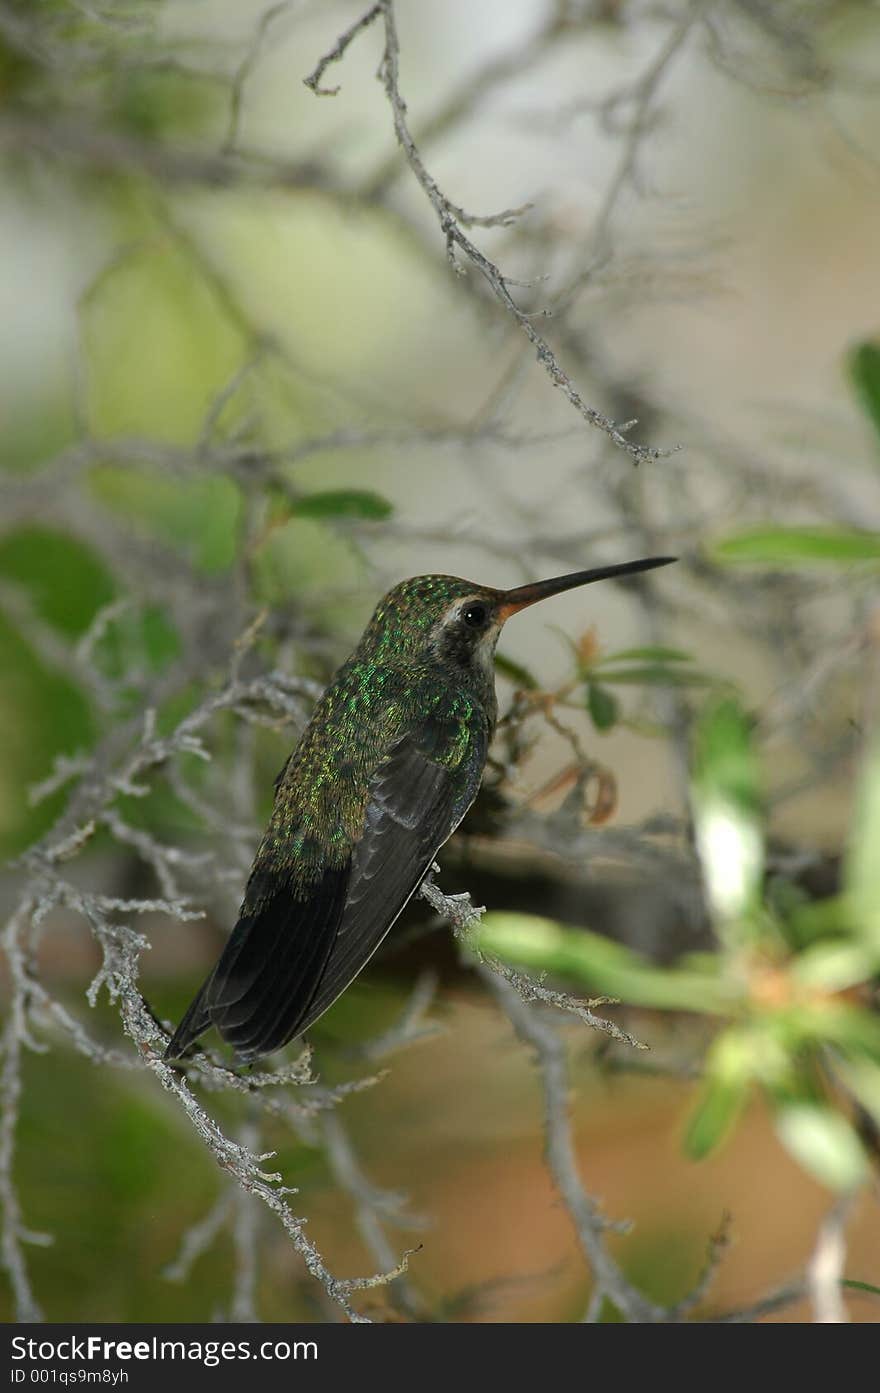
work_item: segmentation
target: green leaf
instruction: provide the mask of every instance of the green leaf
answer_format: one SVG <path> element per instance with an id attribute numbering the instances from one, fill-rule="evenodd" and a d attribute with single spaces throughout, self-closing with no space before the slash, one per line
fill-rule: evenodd
<path id="1" fill-rule="evenodd" d="M 853 1059 L 837 1058 L 834 1064 L 835 1071 L 875 1123 L 880 1127 L 880 1067 L 870 1061 L 862 1059 Z"/>
<path id="2" fill-rule="evenodd" d="M 757 528 L 735 534 L 714 543 L 709 551 L 713 559 L 723 564 L 736 563 L 756 563 L 777 568 L 816 563 L 840 563 L 880 560 L 880 532 L 838 527 Z"/>
<path id="3" fill-rule="evenodd" d="M 704 687 L 717 686 L 721 683 L 719 677 L 694 669 L 668 666 L 662 663 L 637 665 L 627 668 L 605 667 L 603 662 L 590 669 L 591 675 L 601 678 L 603 683 L 615 685 L 661 685 L 683 687 Z"/>
<path id="4" fill-rule="evenodd" d="M 662 646 L 642 646 L 621 650 L 608 654 L 601 659 L 601 666 L 623 662 L 630 662 L 634 661 L 655 663 L 678 662 L 688 662 L 692 661 L 691 655 L 681 650 Z"/>
<path id="5" fill-rule="evenodd" d="M 695 1160 L 702 1160 L 729 1134 L 745 1106 L 755 1073 L 755 1043 L 745 1031 L 728 1029 L 717 1036 L 706 1060 L 706 1077 L 698 1103 L 685 1132 L 685 1152 Z"/>
<path id="6" fill-rule="evenodd" d="M 731 698 L 708 709 L 698 729 L 694 786 L 694 806 L 696 837 L 710 905 L 717 919 L 725 924 L 755 912 L 760 905 L 763 864 L 763 841 L 760 822 L 757 762 L 750 745 L 749 721 L 743 709 Z"/>
<path id="7" fill-rule="evenodd" d="M 42 619 L 70 637 L 78 636 L 86 630 L 99 609 L 114 598 L 114 584 L 103 564 L 89 548 L 76 539 L 43 527 L 29 526 L 8 533 L 0 539 L 0 579 L 7 579 L 25 587 L 36 610 Z"/>
<path id="8" fill-rule="evenodd" d="M 348 517 L 370 520 L 385 520 L 393 514 L 393 507 L 384 497 L 373 491 L 350 489 L 314 492 L 297 499 L 288 509 L 293 516 L 312 518 Z"/>
<path id="9" fill-rule="evenodd" d="M 169 236 L 143 225 L 127 255 L 114 260 L 93 284 L 81 307 L 89 424 L 95 436 L 170 441 L 190 448 L 199 438 L 208 414 L 246 355 L 249 332 L 237 324 L 211 274 L 204 273 L 197 253 L 195 259 L 182 248 L 186 237 Z M 246 395 L 239 405 L 239 421 L 248 408 Z M 183 480 L 178 477 L 168 482 L 170 490 Z"/>
<path id="10" fill-rule="evenodd" d="M 527 968 L 548 971 L 585 984 L 592 990 L 614 996 L 630 1004 L 666 1009 L 714 1013 L 726 1012 L 735 999 L 737 990 L 721 979 L 718 958 L 696 968 L 659 968 L 627 948 L 589 930 L 569 927 L 547 919 L 526 914 L 498 912 L 486 914 L 475 934 L 477 949 Z"/>
<path id="11" fill-rule="evenodd" d="M 863 1292 L 878 1296 L 880 1296 L 880 1287 L 867 1282 L 855 1279 L 841 1278 L 841 1286 L 850 1290 Z"/>
<path id="12" fill-rule="evenodd" d="M 107 675 L 119 683 L 133 673 L 140 674 L 145 670 L 157 673 L 169 665 L 180 654 L 180 639 L 165 610 L 155 607 L 141 607 L 133 604 L 124 609 L 108 622 L 94 649 L 94 660 Z"/>
<path id="13" fill-rule="evenodd" d="M 496 652 L 495 659 L 496 670 L 520 688 L 527 690 L 537 690 L 539 685 L 536 679 L 528 669 L 514 660 Z"/>
<path id="14" fill-rule="evenodd" d="M 217 572 L 231 565 L 235 557 L 241 509 L 241 492 L 230 479 L 220 474 L 179 477 L 156 469 L 101 464 L 90 472 L 90 484 L 98 499 L 142 532 L 157 534 L 189 555 L 194 565 L 208 572 Z"/>
<path id="15" fill-rule="evenodd" d="M 816 940 L 842 935 L 851 935 L 853 917 L 851 904 L 843 893 L 820 901 L 808 901 L 801 904 L 790 913 L 789 926 L 794 932 L 798 942 L 806 945 Z"/>
<path id="16" fill-rule="evenodd" d="M 817 987 L 827 992 L 839 992 L 865 981 L 872 975 L 873 961 L 862 945 L 840 940 L 813 944 L 805 949 L 794 959 L 792 971 L 793 975 L 802 985 L 813 988 Z"/>
<path id="17" fill-rule="evenodd" d="M 868 1163 L 864 1149 L 855 1131 L 843 1116 L 817 1104 L 798 1103 L 781 1108 L 776 1118 L 776 1128 L 782 1142 L 791 1155 L 821 1183 L 833 1189 L 848 1190 L 859 1184 L 867 1175 Z"/>
<path id="18" fill-rule="evenodd" d="M 701 1097 L 690 1119 L 685 1133 L 684 1144 L 687 1154 L 697 1161 L 709 1155 L 730 1132 L 744 1107 L 749 1091 L 747 1082 L 742 1080 L 729 1082 L 719 1079 L 711 1079 L 704 1086 Z"/>
<path id="19" fill-rule="evenodd" d="M 604 687 L 596 682 L 589 682 L 587 688 L 587 705 L 589 714 L 596 729 L 601 732 L 611 729 L 616 723 L 619 717 L 619 705 L 616 697 Z"/>
<path id="20" fill-rule="evenodd" d="M 880 957 L 880 736 L 875 736 L 869 749 L 860 784 L 852 833 L 845 866 L 844 881 L 847 897 L 853 913 L 855 932 Z"/>
<path id="21" fill-rule="evenodd" d="M 6 734 L 0 766 L 0 858 L 15 855 L 50 826 L 59 815 L 66 795 L 62 792 L 33 808 L 29 807 L 28 788 L 51 773 L 53 756 L 89 749 L 95 737 L 96 723 L 87 700 L 67 674 L 46 664 L 7 617 L 0 604 L 0 673 L 6 679 L 0 682 L 0 727 Z M 75 615 L 79 627 L 81 616 Z"/>
<path id="22" fill-rule="evenodd" d="M 876 430 L 880 435 L 880 344 L 866 342 L 854 348 L 850 354 L 848 363 L 850 376 L 858 397 L 866 413 L 871 420 Z"/>
<path id="23" fill-rule="evenodd" d="M 849 1004 L 838 998 L 831 1000 L 820 1001 L 811 1006 L 798 1006 L 797 1019 L 803 1034 L 824 1042 L 831 1042 L 850 1054 L 865 1055 L 876 1062 L 880 1062 L 880 1017 L 876 1012 Z"/>

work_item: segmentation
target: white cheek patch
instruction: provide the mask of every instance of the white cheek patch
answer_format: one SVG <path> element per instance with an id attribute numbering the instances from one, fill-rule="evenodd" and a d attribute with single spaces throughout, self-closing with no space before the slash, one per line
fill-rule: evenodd
<path id="1" fill-rule="evenodd" d="M 441 621 L 441 635 L 450 634 L 457 647 L 465 642 L 470 650 L 472 663 L 484 674 L 494 679 L 494 655 L 501 626 L 493 623 L 474 641 L 475 636 L 471 636 L 470 643 L 463 639 L 461 614 L 468 601 L 459 600 L 446 612 Z M 435 652 L 443 653 L 444 644 L 435 631 L 435 636 L 432 646 Z M 479 596 L 475 594 L 473 603 L 482 602 Z"/>
<path id="2" fill-rule="evenodd" d="M 493 626 L 481 638 L 476 647 L 475 654 L 479 666 L 485 673 L 494 676 L 494 656 L 500 631 L 499 627 Z"/>

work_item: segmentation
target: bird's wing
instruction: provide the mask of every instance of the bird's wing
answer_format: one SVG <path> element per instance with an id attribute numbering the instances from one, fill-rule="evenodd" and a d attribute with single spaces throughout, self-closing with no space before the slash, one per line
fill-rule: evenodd
<path id="1" fill-rule="evenodd" d="M 350 868 L 348 863 L 338 867 L 325 867 L 319 879 L 300 890 L 287 875 L 256 868 L 251 877 L 241 915 L 217 963 L 181 1021 L 166 1050 L 165 1058 L 177 1058 L 211 1025 L 216 1026 L 225 1040 L 234 1045 L 241 1060 L 253 1059 L 276 1048 L 292 1036 L 286 1029 L 287 1019 L 301 1010 L 311 997 L 327 961 L 343 912 Z"/>
<path id="2" fill-rule="evenodd" d="M 243 1059 L 254 1059 L 281 1047 L 318 1018 L 361 971 L 419 885 L 435 854 L 453 832 L 475 796 L 486 755 L 487 733 L 483 722 L 467 733 L 461 760 L 450 761 L 449 754 L 461 736 L 461 721 L 436 716 L 397 743 L 375 771 L 368 785 L 363 831 L 347 860 L 340 866 L 325 866 L 319 879 L 297 891 L 282 874 L 254 869 L 240 918 L 216 966 L 180 1024 L 165 1054 L 174 1059 L 212 1023 Z"/>
<path id="3" fill-rule="evenodd" d="M 448 840 L 475 797 L 485 760 L 488 741 L 485 727 L 470 736 L 466 758 L 454 771 L 434 758 L 446 745 L 449 731 L 447 722 L 430 722 L 416 736 L 403 739 L 379 767 L 371 782 L 363 835 L 354 850 L 345 907 L 335 939 L 313 998 L 296 1027 L 297 1032 L 304 1030 L 327 1010 L 368 962 L 424 878 L 438 850 Z"/>

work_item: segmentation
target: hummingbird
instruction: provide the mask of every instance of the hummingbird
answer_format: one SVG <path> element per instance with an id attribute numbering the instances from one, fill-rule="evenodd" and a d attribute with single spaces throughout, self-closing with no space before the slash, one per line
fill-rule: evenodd
<path id="1" fill-rule="evenodd" d="M 298 743 L 276 779 L 273 810 L 247 882 L 239 918 L 219 958 L 171 1038 L 164 1058 L 178 1059 L 210 1025 L 235 1049 L 237 1062 L 249 1063 L 282 1047 L 320 1018 L 369 962 L 477 796 L 497 718 L 493 655 L 504 622 L 528 606 L 573 588 L 662 566 L 676 559 L 663 556 L 607 565 L 502 591 L 446 575 L 419 576 L 399 583 L 380 601 L 355 650 L 328 685 Z"/>

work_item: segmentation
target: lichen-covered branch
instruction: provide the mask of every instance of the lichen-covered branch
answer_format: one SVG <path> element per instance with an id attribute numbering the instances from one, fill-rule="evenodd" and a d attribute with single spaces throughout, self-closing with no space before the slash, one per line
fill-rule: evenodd
<path id="1" fill-rule="evenodd" d="M 473 215 L 450 201 L 426 167 L 409 129 L 406 104 L 401 94 L 399 78 L 399 45 L 393 0 L 380 0 L 347 31 L 305 83 L 314 88 L 329 63 L 341 58 L 356 34 L 381 18 L 384 30 L 385 48 L 379 72 L 391 110 L 397 140 L 414 175 L 432 205 L 445 240 L 448 259 L 455 270 L 462 270 L 456 260 L 456 250 L 481 274 L 496 298 L 513 318 L 534 349 L 537 359 L 554 384 L 588 423 L 602 431 L 637 463 L 662 458 L 668 451 L 634 443 L 626 435 L 636 422 L 617 423 L 586 402 L 563 368 L 548 341 L 535 328 L 530 315 L 520 309 L 511 292 L 514 281 L 503 273 L 473 242 L 463 230 L 467 227 L 508 226 L 531 205 L 507 209 L 492 215 Z M 322 95 L 335 95 L 338 89 L 322 89 Z"/>
<path id="2" fill-rule="evenodd" d="M 273 1152 L 257 1153 L 248 1139 L 256 1135 L 252 1124 L 243 1143 L 229 1138 L 194 1093 L 187 1074 L 163 1061 L 168 1036 L 145 1002 L 139 986 L 139 957 L 149 943 L 125 921 L 133 914 L 159 912 L 183 921 L 199 916 L 182 900 L 170 896 L 178 891 L 168 867 L 187 863 L 185 854 L 140 831 L 135 835 L 118 817 L 113 806 L 120 792 L 136 796 L 146 789 L 144 781 L 185 754 L 209 758 L 201 733 L 221 711 L 234 711 L 245 720 L 261 702 L 288 717 L 301 714 L 296 685 L 277 675 L 243 681 L 234 674 L 221 691 L 207 697 L 166 736 L 158 736 L 153 712 L 134 728 L 134 744 L 114 760 L 109 748 L 83 770 L 60 822 L 25 856 L 26 886 L 4 932 L 3 945 L 13 981 L 12 1007 L 4 1038 L 3 1072 L 0 1081 L 4 1103 L 0 1134 L 0 1197 L 3 1203 L 2 1263 L 13 1287 L 19 1319 L 38 1319 L 40 1313 L 30 1287 L 22 1246 L 28 1239 L 14 1185 L 15 1132 L 21 1084 L 21 1050 L 42 1047 L 32 1034 L 33 1024 L 46 1016 L 68 1036 L 76 1049 L 97 1063 L 129 1062 L 117 1052 L 92 1041 L 67 1008 L 52 999 L 28 965 L 29 937 L 49 915 L 62 907 L 87 921 L 104 959 L 87 993 L 92 1004 L 103 989 L 117 1006 L 125 1033 L 136 1049 L 136 1057 L 180 1107 L 195 1133 L 239 1190 L 272 1211 L 311 1275 L 352 1321 L 365 1320 L 353 1304 L 354 1293 L 395 1280 L 406 1270 L 406 1258 L 372 1277 L 340 1278 L 332 1273 L 291 1206 L 281 1174 L 263 1168 Z M 248 1093 L 254 1107 L 296 1125 L 371 1079 L 329 1090 L 314 1087 L 306 1058 L 291 1070 L 251 1080 L 198 1055 L 189 1071 L 194 1083 Z M 63 866 L 83 851 L 101 821 L 122 846 L 129 846 L 152 868 L 168 899 L 122 900 L 80 888 L 64 877 Z M 238 1264 L 234 1311 L 253 1313 L 255 1272 L 251 1258 Z M 254 1231 L 253 1209 L 235 1200 L 235 1231 L 240 1257 Z M 295 1095 L 275 1098 L 269 1090 L 279 1086 Z M 204 869 L 202 859 L 189 860 L 189 869 Z"/>

